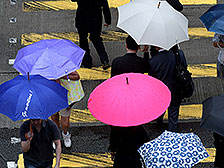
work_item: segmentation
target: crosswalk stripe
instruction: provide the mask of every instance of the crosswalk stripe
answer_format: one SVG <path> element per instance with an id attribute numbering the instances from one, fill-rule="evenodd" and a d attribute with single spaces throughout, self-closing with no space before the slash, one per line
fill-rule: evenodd
<path id="1" fill-rule="evenodd" d="M 71 168 L 84 167 L 112 167 L 113 163 L 113 161 L 111 161 L 110 154 L 108 153 L 98 153 L 94 154 L 88 153 L 75 153 L 73 152 L 69 154 L 62 154 L 61 156 L 61 160 L 60 167 L 67 167 Z M 215 154 L 215 148 L 206 148 L 207 152 L 209 153 L 209 157 L 200 162 L 202 163 L 205 163 L 214 162 Z M 18 164 L 18 168 L 24 168 L 23 163 L 23 156 L 21 153 L 19 156 L 19 159 L 17 163 Z M 55 157 L 54 160 L 53 165 L 56 163 Z"/>
<path id="2" fill-rule="evenodd" d="M 73 32 L 63 33 L 57 33 L 52 32 L 48 33 L 39 34 L 35 33 L 25 33 L 21 35 L 21 45 L 25 45 L 25 46 L 33 43 L 43 39 L 69 39 L 75 43 L 78 43 L 79 40 L 78 33 Z M 204 37 L 204 38 L 213 37 L 215 33 L 207 31 L 206 28 L 194 27 L 192 27 L 188 29 L 188 31 L 189 37 L 192 39 L 196 39 Z M 102 37 L 105 42 L 110 41 L 124 41 L 128 34 L 116 31 L 103 31 L 102 33 Z"/>
<path id="3" fill-rule="evenodd" d="M 110 78 L 111 68 L 107 69 L 108 70 L 103 70 L 101 66 L 99 67 L 94 67 L 90 69 L 86 68 L 80 68 L 78 71 L 79 75 L 80 73 L 81 80 L 104 80 Z M 217 75 L 216 64 L 189 64 L 188 66 L 188 70 L 192 73 L 192 77 L 216 77 Z"/>
<path id="4" fill-rule="evenodd" d="M 77 4 L 74 2 L 69 1 L 71 0 L 62 0 L 58 1 L 30 1 L 24 2 L 24 6 L 23 11 L 28 12 L 44 10 L 49 11 L 55 10 L 53 11 L 64 10 L 76 10 L 77 8 Z M 184 5 L 195 5 L 208 4 L 213 5 L 211 4 L 215 4 L 218 2 L 215 0 L 180 0 L 180 2 Z M 131 1 L 129 0 L 108 0 L 109 6 L 111 8 L 115 8 L 122 5 L 126 4 Z"/>
<path id="5" fill-rule="evenodd" d="M 202 116 L 202 104 L 192 104 L 190 105 L 181 105 L 180 107 L 179 120 L 186 121 L 192 120 L 190 121 L 200 120 Z M 70 122 L 75 124 L 76 123 L 101 123 L 93 117 L 88 109 L 72 109 L 72 112 L 70 118 Z M 164 120 L 167 120 L 168 118 L 168 114 L 166 113 L 165 112 Z"/>

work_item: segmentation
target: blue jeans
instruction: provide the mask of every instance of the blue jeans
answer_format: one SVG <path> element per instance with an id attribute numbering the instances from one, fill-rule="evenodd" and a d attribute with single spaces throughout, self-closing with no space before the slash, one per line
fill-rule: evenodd
<path id="1" fill-rule="evenodd" d="M 53 160 L 52 161 L 42 162 L 33 162 L 29 160 L 25 159 L 24 160 L 24 167 L 27 168 L 52 168 Z"/>

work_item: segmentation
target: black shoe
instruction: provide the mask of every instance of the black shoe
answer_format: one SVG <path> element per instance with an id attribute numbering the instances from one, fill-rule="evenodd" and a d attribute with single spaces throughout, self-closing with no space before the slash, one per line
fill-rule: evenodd
<path id="1" fill-rule="evenodd" d="M 107 70 L 110 66 L 108 62 L 104 62 L 103 65 L 103 70 Z"/>
<path id="2" fill-rule="evenodd" d="M 83 64 L 80 66 L 86 68 L 91 69 L 92 67 L 92 65 L 88 64 Z"/>

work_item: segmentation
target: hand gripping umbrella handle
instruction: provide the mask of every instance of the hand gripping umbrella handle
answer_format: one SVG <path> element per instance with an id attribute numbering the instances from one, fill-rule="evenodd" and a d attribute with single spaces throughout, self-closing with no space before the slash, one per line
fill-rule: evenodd
<path id="1" fill-rule="evenodd" d="M 33 133 L 31 122 L 30 125 L 30 131 L 25 134 L 25 137 L 27 140 L 31 138 L 31 134 Z"/>

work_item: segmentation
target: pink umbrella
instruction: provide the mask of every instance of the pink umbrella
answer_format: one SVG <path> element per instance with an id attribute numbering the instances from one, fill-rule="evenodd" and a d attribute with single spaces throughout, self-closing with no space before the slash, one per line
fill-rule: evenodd
<path id="1" fill-rule="evenodd" d="M 168 107 L 170 103 L 171 98 L 171 94 L 168 88 L 165 84 L 159 80 L 148 75 L 137 73 L 128 73 L 124 74 L 118 75 L 106 80 L 94 89 L 89 98 L 88 103 L 88 107 L 93 116 L 100 121 L 106 124 L 117 126 L 134 126 L 144 124 L 151 121 L 156 119 L 162 114 L 163 114 Z"/>

